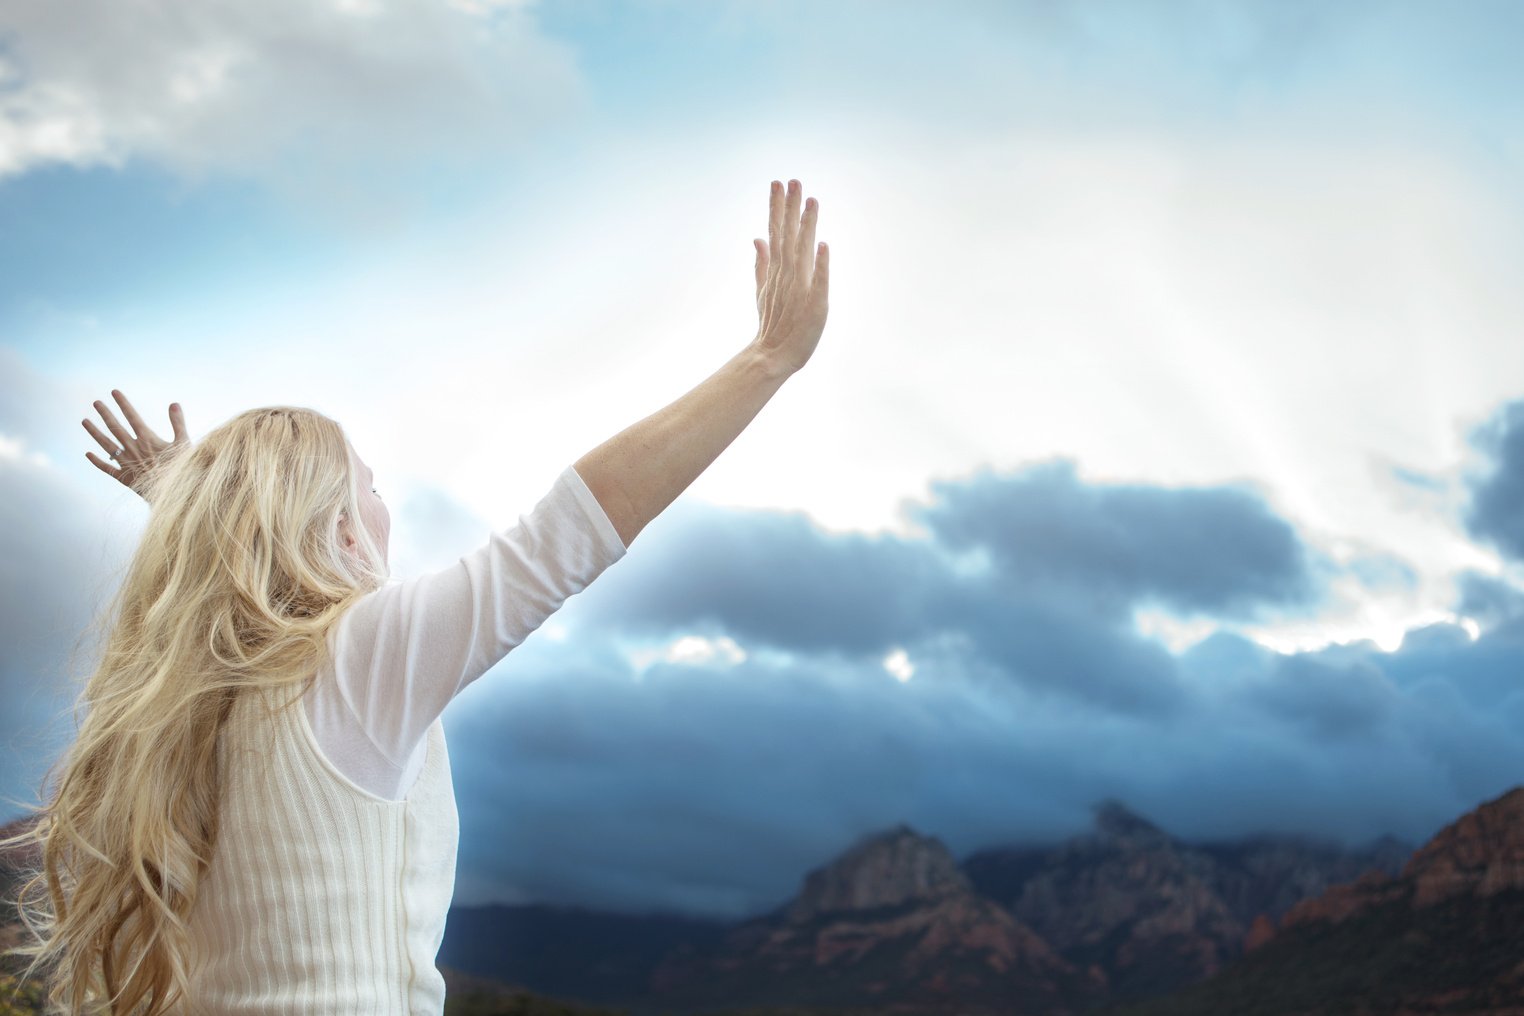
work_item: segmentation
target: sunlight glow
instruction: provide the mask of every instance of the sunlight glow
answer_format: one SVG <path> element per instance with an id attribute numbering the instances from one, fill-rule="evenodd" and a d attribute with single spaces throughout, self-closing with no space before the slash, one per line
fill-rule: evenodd
<path id="1" fill-rule="evenodd" d="M 638 669 L 643 670 L 658 661 L 681 664 L 733 666 L 745 661 L 749 654 L 727 635 L 711 638 L 693 635 L 679 637 L 663 646 L 638 649 L 630 652 L 629 657 Z"/>
<path id="2" fill-rule="evenodd" d="M 896 647 L 883 661 L 883 668 L 903 683 L 908 682 L 914 673 L 915 667 L 909 660 L 908 655 L 904 649 Z"/>
<path id="3" fill-rule="evenodd" d="M 1204 618 L 1180 619 L 1159 611 L 1151 610 L 1138 610 L 1134 616 L 1134 625 L 1140 634 L 1160 641 L 1173 653 L 1177 654 L 1211 635 L 1219 626 L 1211 620 Z"/>

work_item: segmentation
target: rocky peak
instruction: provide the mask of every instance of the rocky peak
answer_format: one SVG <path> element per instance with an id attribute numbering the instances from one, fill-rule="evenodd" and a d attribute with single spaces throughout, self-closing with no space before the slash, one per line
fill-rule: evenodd
<path id="1" fill-rule="evenodd" d="M 1319 897 L 1306 899 L 1289 910 L 1280 921 L 1280 932 L 1302 924 L 1320 923 L 1338 924 L 1373 907 L 1406 899 L 1415 908 L 1423 908 L 1459 896 L 1487 897 L 1509 889 L 1524 888 L 1524 787 L 1518 787 L 1458 818 L 1412 854 L 1396 879 L 1379 870 L 1370 870 L 1351 883 L 1332 886 Z"/>
<path id="2" fill-rule="evenodd" d="M 1105 841 L 1130 845 L 1161 844 L 1170 842 L 1170 836 L 1146 819 L 1129 809 L 1124 803 L 1114 798 L 1106 798 L 1094 807 L 1095 828 L 1100 838 Z"/>
<path id="3" fill-rule="evenodd" d="M 1490 896 L 1507 889 L 1524 888 L 1524 787 L 1517 787 L 1498 798 L 1485 803 L 1444 828 L 1410 858 L 1402 872 L 1402 879 L 1413 884 L 1416 906 L 1424 906 L 1459 895 Z"/>
<path id="4" fill-rule="evenodd" d="M 786 910 L 789 922 L 805 922 L 822 913 L 898 906 L 914 902 L 931 902 L 972 892 L 971 884 L 941 840 L 921 835 L 904 823 L 860 841 L 835 860 L 808 873 L 798 896 Z"/>

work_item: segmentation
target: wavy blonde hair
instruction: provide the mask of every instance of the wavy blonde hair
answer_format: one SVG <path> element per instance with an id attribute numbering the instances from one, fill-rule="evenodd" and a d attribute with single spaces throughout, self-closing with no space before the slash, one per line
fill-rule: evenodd
<path id="1" fill-rule="evenodd" d="M 105 643 L 97 666 L 73 705 L 89 709 L 75 741 L 43 778 L 46 803 L 25 833 L 0 842 L 5 849 L 30 844 L 41 862 L 21 866 L 25 882 L 14 900 L 31 939 L 3 953 L 31 958 L 22 981 L 43 966 L 49 1016 L 90 1012 L 158 1016 L 188 993 L 187 919 L 218 839 L 220 781 L 218 735 L 237 696 L 256 688 L 307 687 L 327 658 L 325 634 L 346 608 L 388 578 L 384 553 L 361 520 L 358 483 L 343 430 L 335 421 L 311 409 L 278 405 L 244 412 L 154 467 L 141 491 L 152 504 L 148 523 L 110 606 L 95 621 Z M 344 547 L 343 533 L 352 533 L 357 548 Z"/>

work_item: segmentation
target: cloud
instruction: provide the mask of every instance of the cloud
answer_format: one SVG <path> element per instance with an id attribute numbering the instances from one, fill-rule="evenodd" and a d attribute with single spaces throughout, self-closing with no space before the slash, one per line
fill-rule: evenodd
<path id="1" fill-rule="evenodd" d="M 0 456 L 0 568 L 0 741 L 4 746 L 0 794 L 24 801 L 35 801 L 43 771 L 74 735 L 72 704 L 87 675 L 95 647 L 88 629 L 96 611 L 105 607 L 130 547 L 131 529 L 122 516 L 96 511 L 82 490 L 54 466 L 28 455 Z"/>
<path id="2" fill-rule="evenodd" d="M 1381 670 L 1369 661 L 1361 660 L 1348 663 L 1329 663 L 1316 654 L 1307 653 L 1275 660 L 1268 682 L 1245 693 L 1251 702 L 1264 705 L 1271 713 L 1303 726 L 1310 737 L 1320 739 L 1371 736 L 1385 726 L 1397 704 L 1398 692 Z"/>
<path id="3" fill-rule="evenodd" d="M 935 482 L 933 502 L 908 504 L 908 513 L 929 532 L 928 538 L 827 534 L 801 513 L 724 511 L 681 504 L 649 528 L 647 562 L 640 595 L 627 597 L 604 618 L 641 627 L 718 620 L 735 633 L 794 648 L 875 651 L 974 608 L 972 600 L 1002 599 L 1013 604 L 1117 626 L 1138 606 L 1156 604 L 1183 613 L 1247 619 L 1272 608 L 1303 609 L 1318 598 L 1311 553 L 1292 528 L 1256 495 L 1233 487 L 1172 488 L 1083 482 L 1069 462 L 1036 464 L 998 475 L 987 469 L 967 479 Z"/>
<path id="4" fill-rule="evenodd" d="M 1184 614 L 1201 613 L 1224 617 L 1249 617 L 1264 606 L 1307 604 L 1314 592 L 1307 551 L 1289 523 L 1275 515 L 1257 494 L 1230 487 L 1172 489 L 1149 485 L 1089 484 L 1078 479 L 1073 462 L 1060 460 L 1001 477 L 987 471 L 967 480 L 932 484 L 939 501 L 916 510 L 914 516 L 932 529 L 938 541 L 956 550 L 977 546 L 990 553 L 1010 582 L 1061 599 L 1085 599 L 1101 614 L 1113 614 L 1141 603 L 1155 602 Z"/>
<path id="5" fill-rule="evenodd" d="M 1318 597 L 1310 553 L 1293 530 L 1256 495 L 1238 488 L 1172 488 L 1082 482 L 1070 463 L 1059 462 L 935 483 L 933 502 L 908 506 L 927 537 L 826 533 L 801 513 L 726 510 L 677 504 L 642 533 L 643 552 L 585 594 L 580 615 L 588 626 L 650 636 L 675 632 L 728 634 L 744 647 L 763 644 L 791 653 L 881 658 L 891 651 L 952 642 L 1031 691 L 1125 712 L 1160 712 L 1179 706 L 1181 693 L 1170 652 L 1135 629 L 1132 612 L 1146 605 L 1222 619 L 1246 618 L 1274 609 L 1303 610 Z"/>
<path id="6" fill-rule="evenodd" d="M 1461 616 L 1473 619 L 1484 629 L 1489 629 L 1511 620 L 1524 617 L 1524 592 L 1501 579 L 1474 571 L 1465 571 L 1456 578 L 1459 596 L 1455 611 Z"/>
<path id="7" fill-rule="evenodd" d="M 1464 522 L 1472 535 L 1494 545 L 1507 556 L 1515 560 L 1524 559 L 1524 400 L 1506 403 L 1472 433 L 1472 444 L 1489 457 L 1489 471 L 1471 479 L 1471 500 Z"/>
<path id="8" fill-rule="evenodd" d="M 153 159 L 193 177 L 211 172 L 270 176 L 295 189 L 315 175 L 329 185 L 347 178 L 352 187 L 426 168 L 433 172 L 511 149 L 584 102 L 583 86 L 568 50 L 537 32 L 526 3 L 393 4 L 372 0 L 272 0 L 255 5 L 229 0 L 177 0 L 145 6 L 86 0 L 66 6 L 42 2 L 9 3 L 0 13 L 0 178 L 50 164 L 123 166 L 129 159 Z"/>
<path id="9" fill-rule="evenodd" d="M 1405 657 L 1364 647 L 1294 655 L 1275 654 L 1227 632 L 1214 636 L 1180 657 L 1188 703 L 1169 717 L 1131 716 L 980 679 L 978 657 L 949 652 L 903 683 L 870 662 L 808 654 L 786 661 L 755 655 L 733 666 L 658 663 L 638 673 L 621 656 L 618 639 L 590 627 L 568 642 L 528 641 L 446 715 L 462 823 L 460 901 L 539 900 L 623 909 L 673 908 L 734 917 L 763 911 L 797 889 L 799 877 L 864 834 L 903 821 L 942 838 L 958 857 L 993 843 L 1049 842 L 1088 828 L 1092 802 L 1115 795 L 1185 839 L 1232 837 L 1263 831 L 1297 832 L 1359 844 L 1386 832 L 1419 842 L 1461 811 L 1518 782 L 1524 738 L 1495 712 L 1450 689 L 1443 659 L 1430 656 L 1423 681 L 1398 681 L 1390 673 Z M 1449 641 L 1449 663 L 1463 665 L 1473 646 Z"/>
<path id="10" fill-rule="evenodd" d="M 954 578 L 932 545 L 885 536 L 826 534 L 803 513 L 767 511 L 743 512 L 687 503 L 675 505 L 642 532 L 643 553 L 636 575 L 621 574 L 618 593 L 598 596 L 603 608 L 590 619 L 596 623 L 613 623 L 632 630 L 661 631 L 677 626 L 719 626 L 742 641 L 761 641 L 783 648 L 808 652 L 874 653 L 901 640 L 926 634 L 932 625 L 932 604 L 951 595 Z"/>

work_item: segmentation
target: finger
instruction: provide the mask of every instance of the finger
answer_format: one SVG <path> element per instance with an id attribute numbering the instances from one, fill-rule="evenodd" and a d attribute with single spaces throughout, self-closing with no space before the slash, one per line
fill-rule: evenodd
<path id="1" fill-rule="evenodd" d="M 785 263 L 782 268 L 786 271 L 796 271 L 798 264 L 796 256 L 802 195 L 802 187 L 797 178 L 789 181 L 786 206 L 784 214 L 785 218 L 784 251 Z"/>
<path id="2" fill-rule="evenodd" d="M 121 450 L 116 442 L 104 435 L 90 420 L 86 419 L 82 423 L 87 430 L 109 455 L 117 453 Z"/>
<path id="3" fill-rule="evenodd" d="M 803 220 L 798 241 L 797 258 L 800 269 L 800 277 L 808 282 L 810 278 L 814 252 L 816 225 L 818 217 L 818 201 L 811 197 L 805 204 Z"/>
<path id="4" fill-rule="evenodd" d="M 111 393 L 121 407 L 128 424 L 133 428 L 134 433 L 140 436 L 153 436 L 157 441 L 157 435 L 146 425 L 125 395 L 118 390 L 113 389 Z"/>
<path id="5" fill-rule="evenodd" d="M 172 403 L 169 408 L 169 413 L 175 442 L 189 442 L 189 436 L 186 427 L 181 406 L 177 403 Z"/>
<path id="6" fill-rule="evenodd" d="M 777 181 L 773 181 L 771 187 L 769 222 L 769 262 L 771 271 L 775 272 L 780 271 L 782 264 L 783 221 L 783 198 L 782 185 Z"/>
<path id="7" fill-rule="evenodd" d="M 111 467 L 95 456 L 93 452 L 86 452 L 86 457 L 99 469 L 115 479 L 120 479 L 120 474 L 121 470 Z"/>
<path id="8" fill-rule="evenodd" d="M 107 427 L 111 432 L 124 447 L 131 447 L 133 440 L 117 420 L 115 416 L 107 406 L 101 400 L 96 400 L 93 405 L 101 415 Z"/>

